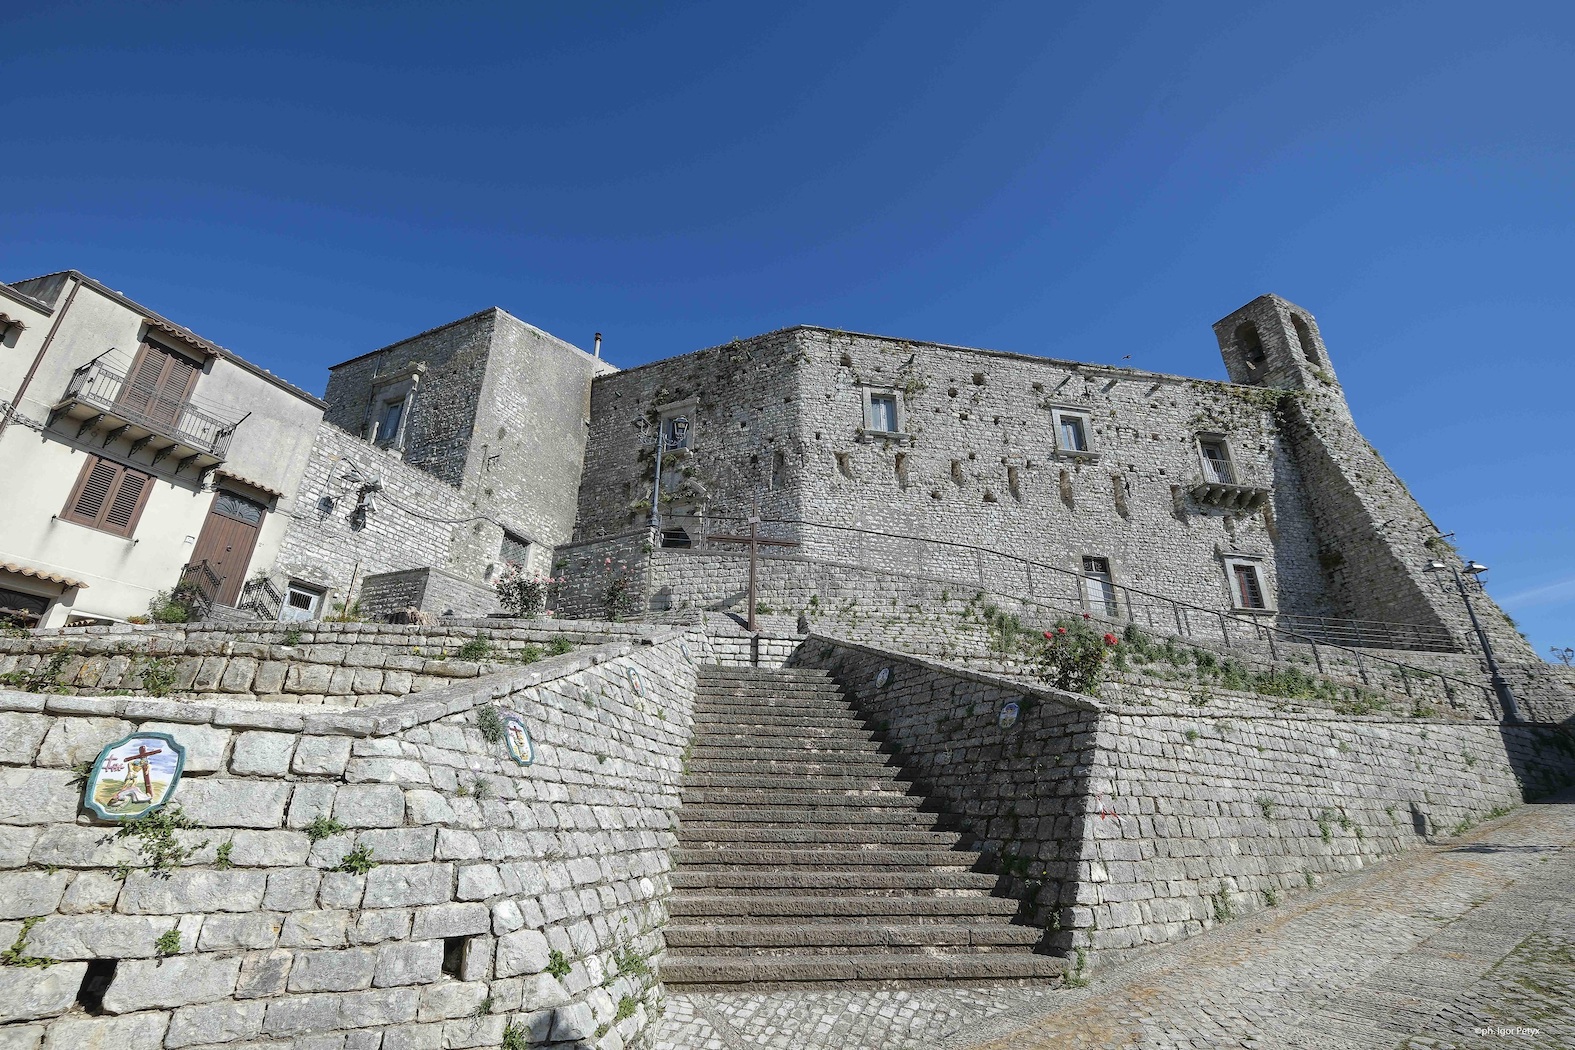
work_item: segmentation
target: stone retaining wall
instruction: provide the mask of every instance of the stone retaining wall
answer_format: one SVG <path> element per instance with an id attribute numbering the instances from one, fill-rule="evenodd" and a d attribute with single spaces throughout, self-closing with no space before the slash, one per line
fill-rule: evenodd
<path id="1" fill-rule="evenodd" d="M 0 674 L 33 690 L 58 687 L 78 692 L 153 694 L 204 700 L 252 699 L 266 702 L 348 707 L 373 705 L 499 671 L 524 659 L 540 659 L 556 645 L 580 648 L 619 639 L 650 638 L 656 629 L 639 625 L 499 619 L 449 621 L 439 627 L 354 623 L 259 624 L 241 628 L 198 625 L 151 627 L 76 628 L 31 632 L 26 637 L 0 638 Z M 480 637 L 492 650 L 483 657 L 460 659 L 462 648 Z"/>
<path id="2" fill-rule="evenodd" d="M 673 822 L 682 758 L 690 736 L 694 669 L 678 631 L 612 643 L 363 710 L 324 712 L 249 703 L 205 704 L 138 698 L 0 693 L 0 941 L 51 966 L 0 966 L 0 1046 L 181 1048 L 243 1041 L 246 1047 L 420 1048 L 498 1046 L 511 1024 L 535 1047 L 619 1047 L 638 1040 L 656 1003 Z M 196 853 L 162 874 L 137 869 L 119 880 L 113 868 L 146 863 L 132 843 L 83 813 L 73 769 L 134 728 L 169 733 L 187 748 L 186 771 L 173 800 L 202 830 L 177 833 Z M 522 713 L 538 745 L 536 763 L 521 768 L 479 729 L 478 712 L 496 702 Z M 100 1003 L 77 1001 L 88 976 L 107 980 Z M 370 850 L 371 869 L 357 874 L 351 857 Z"/>

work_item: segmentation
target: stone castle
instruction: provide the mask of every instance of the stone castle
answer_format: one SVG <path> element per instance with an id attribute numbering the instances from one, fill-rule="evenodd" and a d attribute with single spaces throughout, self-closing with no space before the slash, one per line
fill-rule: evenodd
<path id="1" fill-rule="evenodd" d="M 0 287 L 0 449 L 13 498 L 0 525 L 0 611 L 22 629 L 0 639 L 0 944 L 0 1044 L 208 1047 L 646 1046 L 667 990 L 1062 981 L 1114 957 L 1200 932 L 1575 781 L 1575 676 L 1538 658 L 1354 423 L 1316 320 L 1296 304 L 1264 295 L 1214 325 L 1229 383 L 800 326 L 624 370 L 493 308 L 335 365 L 321 400 L 75 270 Z M 1107 634 L 1110 658 L 1084 687 L 1056 686 L 1034 670 L 1039 632 L 1060 624 Z M 137 740 L 180 759 L 144 816 L 114 813 L 137 785 L 105 756 Z M 495 584 L 510 562 L 552 579 L 549 618 L 499 619 Z"/>

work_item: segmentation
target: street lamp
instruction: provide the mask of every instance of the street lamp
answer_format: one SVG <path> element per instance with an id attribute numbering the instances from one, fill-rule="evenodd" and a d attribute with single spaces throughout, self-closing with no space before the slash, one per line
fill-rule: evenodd
<path id="1" fill-rule="evenodd" d="M 1479 620 L 1467 589 L 1464 584 L 1460 568 L 1435 559 L 1428 563 L 1427 568 L 1432 571 L 1441 571 L 1447 568 L 1451 571 L 1456 587 L 1466 607 L 1471 624 L 1476 634 L 1487 664 L 1493 689 L 1499 700 L 1504 711 L 1506 722 L 1521 722 L 1517 700 L 1502 674 L 1488 637 Z M 1473 577 L 1479 588 L 1481 575 L 1488 571 L 1487 566 L 1474 561 L 1467 561 L 1463 571 Z"/>
<path id="2" fill-rule="evenodd" d="M 661 546 L 660 517 L 660 493 L 663 462 L 667 449 L 669 432 L 676 447 L 684 447 L 691 423 L 685 415 L 672 418 L 659 420 L 651 505 L 650 526 L 653 532 L 653 545 Z"/>

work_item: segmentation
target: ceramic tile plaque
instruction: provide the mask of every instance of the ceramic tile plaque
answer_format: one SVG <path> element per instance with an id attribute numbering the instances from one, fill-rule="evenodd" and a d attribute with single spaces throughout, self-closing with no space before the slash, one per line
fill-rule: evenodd
<path id="1" fill-rule="evenodd" d="M 521 766 L 531 765 L 535 759 L 534 744 L 522 715 L 511 711 L 505 711 L 500 714 L 504 725 L 506 747 L 512 759 Z"/>
<path id="2" fill-rule="evenodd" d="M 1003 730 L 1010 729 L 1018 722 L 1020 715 L 1020 704 L 1014 701 L 1010 701 L 1001 706 L 998 716 L 998 727 Z"/>
<path id="3" fill-rule="evenodd" d="M 637 668 L 630 666 L 627 671 L 627 676 L 636 695 L 643 698 L 646 694 L 646 689 L 644 681 Z"/>
<path id="4" fill-rule="evenodd" d="M 891 681 L 892 672 L 890 667 L 883 667 L 878 672 L 874 680 L 876 688 L 881 689 L 885 688 Z"/>
<path id="5" fill-rule="evenodd" d="M 84 806 L 100 818 L 117 821 L 133 820 L 142 817 L 166 803 L 174 793 L 184 768 L 185 748 L 166 733 L 146 732 L 128 736 L 105 747 L 95 761 L 85 786 Z"/>

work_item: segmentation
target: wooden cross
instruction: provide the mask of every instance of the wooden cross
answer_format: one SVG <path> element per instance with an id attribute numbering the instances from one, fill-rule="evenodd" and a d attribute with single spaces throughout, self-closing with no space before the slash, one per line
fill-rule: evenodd
<path id="1" fill-rule="evenodd" d="M 162 753 L 162 749 L 148 750 L 145 745 L 139 744 L 139 751 L 136 757 L 141 763 L 141 770 L 145 787 L 145 792 L 151 796 L 152 792 L 149 757 Z"/>
<path id="2" fill-rule="evenodd" d="M 763 537 L 758 535 L 758 526 L 761 520 L 757 509 L 748 517 L 749 535 L 715 534 L 704 535 L 707 542 L 740 543 L 749 545 L 750 555 L 747 597 L 748 618 L 747 630 L 752 633 L 759 633 L 756 618 L 756 595 L 758 548 L 762 545 L 789 548 L 801 546 L 797 541 Z"/>

